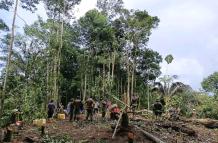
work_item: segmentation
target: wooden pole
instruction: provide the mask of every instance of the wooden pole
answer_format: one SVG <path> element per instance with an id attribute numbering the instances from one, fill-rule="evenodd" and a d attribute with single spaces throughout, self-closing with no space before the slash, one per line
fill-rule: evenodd
<path id="1" fill-rule="evenodd" d="M 116 97 L 113 96 L 111 97 L 118 101 L 122 104 L 129 108 L 131 108 L 131 107 L 122 101 L 120 100 Z"/>
<path id="2" fill-rule="evenodd" d="M 147 132 L 139 127 L 135 125 L 133 126 L 135 127 L 139 130 L 144 133 L 144 135 L 156 143 L 166 143 L 164 142 L 158 138 Z"/>
<path id="3" fill-rule="evenodd" d="M 125 107 L 121 110 L 121 114 L 120 115 L 117 123 L 113 134 L 112 138 L 113 140 L 117 131 L 118 126 L 123 114 L 123 110 L 125 110 L 126 106 L 123 106 Z"/>

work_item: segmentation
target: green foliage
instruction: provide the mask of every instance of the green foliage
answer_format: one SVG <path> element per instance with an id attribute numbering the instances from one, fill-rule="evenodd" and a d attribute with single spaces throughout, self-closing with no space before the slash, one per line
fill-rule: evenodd
<path id="1" fill-rule="evenodd" d="M 137 66 L 136 64 L 138 72 L 144 80 L 145 81 L 154 80 L 158 77 L 159 77 L 161 73 L 160 68 L 160 63 L 162 62 L 162 58 L 160 54 L 158 52 L 154 51 L 151 49 L 145 49 L 144 51 L 140 51 L 140 57 L 139 55 L 137 62 Z"/>
<path id="2" fill-rule="evenodd" d="M 89 11 L 77 21 L 71 22 L 65 19 L 72 17 L 71 12 L 75 5 L 79 4 L 80 0 L 61 0 L 57 1 L 53 0 L 44 1 L 49 19 L 45 21 L 40 17 L 31 25 L 24 27 L 24 34 L 16 35 L 14 44 L 16 48 L 13 50 L 10 73 L 6 90 L 5 109 L 11 110 L 15 108 L 19 107 L 23 113 L 23 120 L 31 120 L 35 118 L 44 118 L 48 101 L 53 98 L 59 97 L 65 106 L 71 97 L 90 95 L 94 96 L 98 99 L 104 96 L 108 98 L 112 95 L 122 99 L 128 84 L 128 76 L 134 75 L 135 81 L 135 92 L 139 92 L 142 97 L 141 103 L 145 103 L 146 97 L 145 91 L 141 92 L 141 89 L 147 89 L 149 81 L 154 80 L 161 74 L 160 69 L 160 63 L 163 61 L 161 55 L 157 52 L 147 48 L 147 43 L 151 34 L 152 29 L 157 27 L 159 22 L 159 18 L 150 16 L 147 11 L 133 10 L 124 9 L 122 0 L 111 1 L 103 0 L 98 0 L 98 10 L 94 9 Z M 34 11 L 39 0 L 33 0 L 27 1 L 21 0 L 21 5 L 27 9 Z M 9 43 L 6 36 L 2 41 L 6 50 Z M 0 59 L 6 61 L 7 49 Z M 62 33 L 62 21 L 63 19 L 63 36 Z M 3 71 L 1 82 L 2 83 L 4 75 Z"/>
<path id="3" fill-rule="evenodd" d="M 107 15 L 110 19 L 116 16 L 118 12 L 119 13 L 123 7 L 123 1 L 121 0 L 115 0 L 111 1 L 111 0 L 110 1 L 106 0 L 97 0 L 97 6 L 101 11 L 103 14 Z"/>
<path id="4" fill-rule="evenodd" d="M 7 31 L 9 31 L 9 28 L 8 27 L 2 19 L 0 19 L 0 30 Z"/>
<path id="5" fill-rule="evenodd" d="M 174 59 L 172 55 L 170 54 L 171 55 L 167 55 L 165 58 L 165 60 L 167 63 L 168 64 L 172 63 L 173 59 Z"/>
<path id="6" fill-rule="evenodd" d="M 203 80 L 201 84 L 203 89 L 207 92 L 213 93 L 214 96 L 218 96 L 218 72 L 214 72 L 214 73 Z"/>
<path id="7" fill-rule="evenodd" d="M 182 115 L 188 117 L 190 117 L 192 112 L 192 108 L 193 110 L 197 104 L 197 100 L 195 96 L 195 93 L 192 91 L 184 91 L 186 92 L 179 93 L 172 97 L 170 101 L 170 105 L 169 106 L 175 107 L 180 109 L 181 116 Z"/>
<path id="8" fill-rule="evenodd" d="M 75 143 L 75 141 L 71 139 L 70 138 L 68 135 L 52 136 L 49 136 L 47 135 L 43 138 L 42 143 Z"/>
<path id="9" fill-rule="evenodd" d="M 198 105 L 196 107 L 198 115 L 201 118 L 211 118 L 218 119 L 218 100 L 217 100 L 213 97 L 206 95 L 208 94 L 203 93 L 199 93 L 196 97 L 198 101 Z"/>
<path id="10" fill-rule="evenodd" d="M 36 11 L 37 9 L 37 5 L 38 5 L 40 0 L 19 0 L 20 2 L 21 7 L 32 12 Z M 14 3 L 14 0 L 1 0 L 0 5 L 0 9 L 3 9 L 9 11 L 12 7 Z"/>
<path id="11" fill-rule="evenodd" d="M 3 9 L 9 11 L 9 10 L 14 3 L 14 1 L 12 0 L 2 0 L 0 3 L 0 9 Z"/>

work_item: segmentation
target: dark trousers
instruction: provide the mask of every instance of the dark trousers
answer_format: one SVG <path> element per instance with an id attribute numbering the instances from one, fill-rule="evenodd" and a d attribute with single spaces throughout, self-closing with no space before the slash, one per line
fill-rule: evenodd
<path id="1" fill-rule="evenodd" d="M 73 111 L 71 111 L 69 112 L 70 116 L 70 119 L 68 120 L 72 121 L 74 113 L 73 115 Z"/>
<path id="2" fill-rule="evenodd" d="M 78 122 L 79 119 L 80 109 L 75 109 L 74 112 L 74 121 L 77 120 Z"/>
<path id="3" fill-rule="evenodd" d="M 102 118 L 104 118 L 106 114 L 106 109 L 102 109 Z"/>
<path id="4" fill-rule="evenodd" d="M 48 112 L 48 119 L 52 118 L 54 113 L 54 111 L 50 110 Z"/>
<path id="5" fill-rule="evenodd" d="M 93 119 L 93 109 L 87 109 L 87 113 L 86 120 L 88 120 L 89 116 L 92 122 Z"/>
<path id="6" fill-rule="evenodd" d="M 98 112 L 98 108 L 94 108 L 94 114 L 97 114 Z"/>

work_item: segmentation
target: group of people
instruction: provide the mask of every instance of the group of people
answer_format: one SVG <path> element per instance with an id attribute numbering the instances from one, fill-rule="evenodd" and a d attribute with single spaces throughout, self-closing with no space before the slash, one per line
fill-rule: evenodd
<path id="1" fill-rule="evenodd" d="M 114 113 L 114 108 L 118 108 L 117 106 L 112 108 L 110 100 L 107 100 L 101 99 L 100 103 L 98 100 L 94 100 L 94 98 L 90 97 L 83 103 L 80 98 L 81 97 L 76 97 L 78 98 L 73 99 L 73 97 L 67 105 L 67 107 L 64 111 L 64 108 L 62 104 L 58 104 L 60 105 L 56 108 L 54 101 L 52 99 L 48 105 L 48 119 L 52 119 L 56 112 L 57 113 L 63 113 L 67 116 L 69 117 L 69 121 L 76 121 L 80 120 L 80 114 L 84 113 L 84 112 L 86 109 L 86 120 L 93 120 L 93 115 L 98 113 L 101 109 L 101 112 L 102 118 L 105 118 L 106 114 L 107 111 L 111 111 L 111 113 Z M 85 110 L 84 109 L 85 106 Z"/>
<path id="2" fill-rule="evenodd" d="M 106 117 L 107 110 L 110 114 L 110 119 L 114 120 L 118 120 L 121 110 L 117 104 L 112 104 L 110 100 L 108 99 L 102 99 L 98 100 L 92 97 L 87 98 L 83 103 L 80 97 L 72 98 L 67 105 L 66 109 L 63 108 L 65 107 L 61 104 L 60 103 L 56 110 L 56 107 L 54 102 L 52 99 L 48 105 L 48 119 L 52 118 L 53 117 L 55 113 L 64 113 L 68 118 L 69 116 L 69 121 L 76 121 L 80 120 L 80 114 L 84 113 L 85 109 L 86 111 L 86 120 L 93 120 L 93 115 L 97 114 L 97 113 L 101 112 L 102 119 Z M 139 97 L 135 94 L 132 96 L 131 97 L 131 110 L 133 111 L 133 115 L 134 117 L 134 113 L 138 105 L 139 99 L 138 101 Z"/>

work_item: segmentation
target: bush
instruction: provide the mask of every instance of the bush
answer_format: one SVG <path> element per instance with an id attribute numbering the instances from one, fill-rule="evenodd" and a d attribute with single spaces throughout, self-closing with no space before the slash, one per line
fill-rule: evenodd
<path id="1" fill-rule="evenodd" d="M 209 118 L 218 119 L 218 102 L 213 96 L 209 96 L 205 94 L 200 94 L 197 96 L 199 104 L 196 106 L 197 112 L 198 117 L 203 118 Z"/>
<path id="2" fill-rule="evenodd" d="M 71 139 L 70 138 L 68 135 L 52 136 L 49 136 L 47 135 L 43 138 L 42 143 L 75 143 L 75 141 Z"/>

